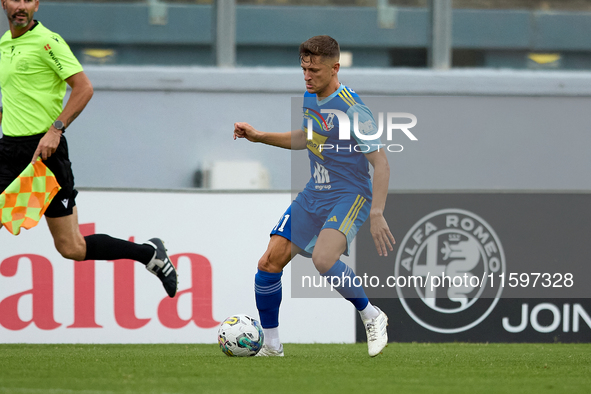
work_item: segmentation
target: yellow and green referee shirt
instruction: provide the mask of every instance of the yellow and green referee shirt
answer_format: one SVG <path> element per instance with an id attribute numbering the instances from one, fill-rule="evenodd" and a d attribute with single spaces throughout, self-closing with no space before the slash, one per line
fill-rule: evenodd
<path id="1" fill-rule="evenodd" d="M 47 29 L 38 21 L 34 27 L 21 36 L 13 39 L 9 30 L 0 38 L 0 87 L 2 95 L 3 114 L 2 121 L 2 131 L 4 135 L 14 137 L 35 135 L 46 132 L 62 111 L 64 98 L 67 84 L 64 80 L 77 73 L 82 71 L 82 67 L 67 44 L 61 36 Z"/>

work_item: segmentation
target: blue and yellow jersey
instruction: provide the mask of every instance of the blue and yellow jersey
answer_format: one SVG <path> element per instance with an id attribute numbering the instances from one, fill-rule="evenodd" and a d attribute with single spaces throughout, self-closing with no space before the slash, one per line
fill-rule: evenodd
<path id="1" fill-rule="evenodd" d="M 342 84 L 331 96 L 319 101 L 315 94 L 305 93 L 303 103 L 303 120 L 302 129 L 308 137 L 307 145 L 310 162 L 311 178 L 304 191 L 323 193 L 316 194 L 315 198 L 330 198 L 336 194 L 345 192 L 359 194 L 371 201 L 372 190 L 369 169 L 369 162 L 364 155 L 379 149 L 380 139 L 364 140 L 360 139 L 354 131 L 354 122 L 357 117 L 358 130 L 360 134 L 370 136 L 378 131 L 372 113 L 353 90 Z M 340 130 L 339 114 L 344 120 L 345 114 L 349 121 L 348 130 Z M 308 127 L 312 123 L 312 139 L 309 138 Z M 325 112 L 335 110 L 341 113 Z"/>

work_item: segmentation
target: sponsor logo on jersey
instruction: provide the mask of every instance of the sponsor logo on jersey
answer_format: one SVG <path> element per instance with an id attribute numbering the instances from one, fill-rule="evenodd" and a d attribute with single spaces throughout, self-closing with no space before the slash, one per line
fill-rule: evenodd
<path id="1" fill-rule="evenodd" d="M 335 126 L 334 125 L 329 129 L 327 122 L 321 114 L 313 109 L 307 107 L 304 113 L 304 118 L 309 120 L 313 120 L 319 125 L 320 129 L 327 131 L 331 129 Z"/>
<path id="2" fill-rule="evenodd" d="M 314 172 L 313 176 L 316 183 L 317 184 L 328 184 L 330 183 L 330 176 L 328 171 L 324 166 L 317 162 L 315 162 L 314 168 Z M 321 190 L 326 189 L 330 189 L 330 185 L 319 186 L 317 185 L 315 189 Z"/>
<path id="3" fill-rule="evenodd" d="M 53 50 L 49 50 L 49 52 L 48 52 L 50 56 L 54 62 L 57 68 L 61 71 L 63 70 L 63 66 L 61 64 L 59 60 L 55 55 L 53 52 Z"/>
<path id="4" fill-rule="evenodd" d="M 324 161 L 324 157 L 322 153 L 322 147 L 325 143 L 329 136 L 324 136 L 320 134 L 313 131 L 313 135 L 312 139 L 307 139 L 307 148 L 315 155 Z M 308 132 L 306 127 L 305 133 Z"/>
<path id="5" fill-rule="evenodd" d="M 374 126 L 374 121 L 370 119 L 364 122 L 359 122 L 358 127 L 359 130 L 361 134 L 366 135 L 372 135 L 376 129 Z"/>

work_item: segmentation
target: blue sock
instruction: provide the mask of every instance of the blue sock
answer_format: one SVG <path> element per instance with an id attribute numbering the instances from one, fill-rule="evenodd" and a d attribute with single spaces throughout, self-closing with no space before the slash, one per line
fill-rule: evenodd
<path id="1" fill-rule="evenodd" d="M 368 299 L 362 286 L 355 286 L 355 284 L 360 284 L 360 280 L 354 281 L 355 275 L 352 269 L 340 260 L 337 260 L 333 266 L 325 273 L 321 275 L 328 278 L 330 283 L 332 276 L 334 283 L 334 289 L 338 291 L 341 295 L 355 306 L 357 310 L 363 310 L 368 304 Z"/>
<path id="2" fill-rule="evenodd" d="M 259 270 L 255 276 L 255 296 L 257 308 L 259 310 L 259 314 L 261 321 L 262 328 L 271 328 L 278 327 L 279 308 L 282 300 L 282 287 L 281 282 L 282 272 L 278 273 L 271 273 Z"/>

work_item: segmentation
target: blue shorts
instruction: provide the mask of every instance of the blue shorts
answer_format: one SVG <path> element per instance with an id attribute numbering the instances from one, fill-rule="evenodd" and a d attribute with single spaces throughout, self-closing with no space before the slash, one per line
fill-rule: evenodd
<path id="1" fill-rule="evenodd" d="M 321 230 L 328 228 L 336 229 L 346 236 L 347 244 L 345 255 L 349 255 L 349 247 L 356 234 L 369 215 L 371 204 L 365 197 L 357 194 L 344 194 L 329 200 L 315 202 L 311 204 L 301 192 L 288 208 L 272 231 L 270 235 L 279 235 L 289 240 L 301 249 L 300 254 L 306 257 L 311 257 L 318 236 Z"/>

